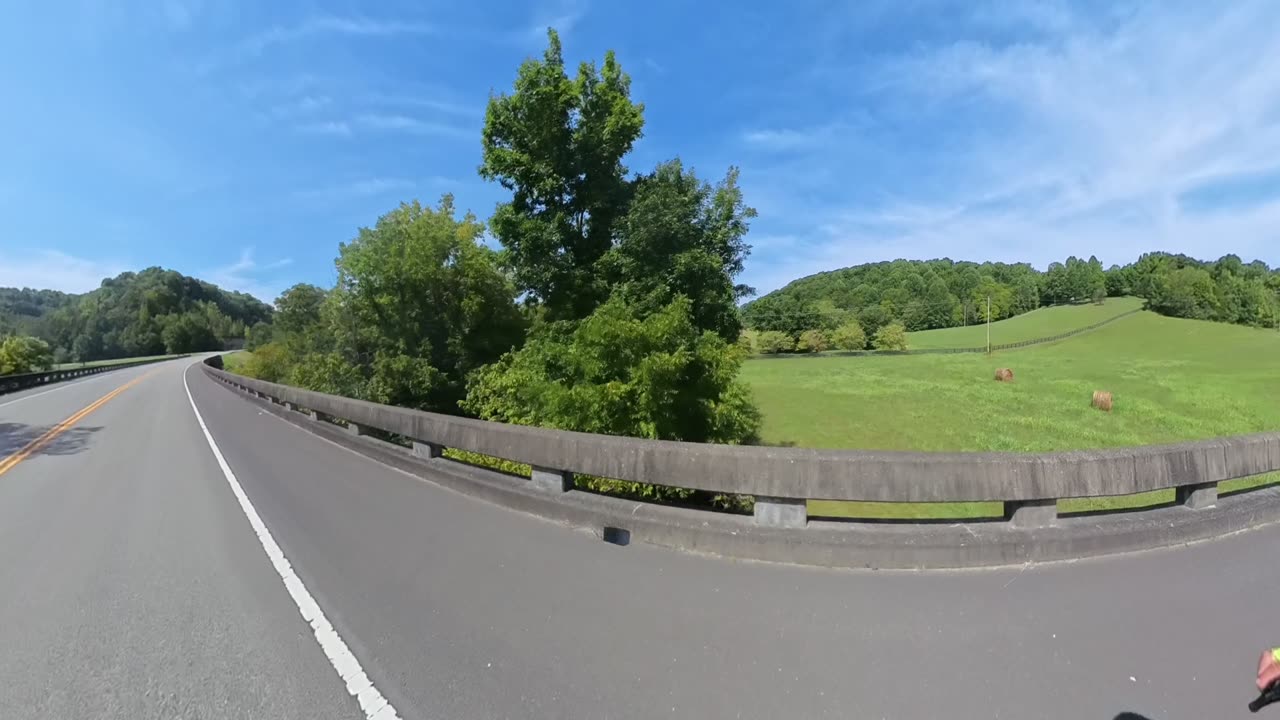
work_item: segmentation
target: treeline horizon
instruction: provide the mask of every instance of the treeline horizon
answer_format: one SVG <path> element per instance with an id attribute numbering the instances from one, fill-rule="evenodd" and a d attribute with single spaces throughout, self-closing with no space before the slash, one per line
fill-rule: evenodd
<path id="1" fill-rule="evenodd" d="M 1280 327 L 1280 271 L 1257 259 L 1247 264 L 1232 253 L 1211 262 L 1160 251 L 1142 254 L 1135 262 L 1104 269 L 1095 256 L 1085 260 L 1072 256 L 1041 271 L 1026 263 L 954 261 L 950 259 L 882 261 L 828 271 L 800 278 L 741 307 L 744 325 L 754 333 L 747 338 L 755 352 L 808 352 L 835 347 L 851 350 L 875 347 L 874 338 L 881 328 L 894 325 L 908 332 L 961 326 L 989 320 L 1001 320 L 1045 306 L 1101 301 L 1107 297 L 1134 296 L 1144 298 L 1146 308 L 1168 316 L 1264 327 Z"/>
<path id="2" fill-rule="evenodd" d="M 12 372 L 46 369 L 47 365 L 218 350 L 243 343 L 248 327 L 271 318 L 272 307 L 247 293 L 225 290 L 211 283 L 160 267 L 150 267 L 136 272 L 130 271 L 103 280 L 99 288 L 82 294 L 24 288 L 0 288 L 0 339 L 23 338 L 25 362 L 11 361 Z"/>

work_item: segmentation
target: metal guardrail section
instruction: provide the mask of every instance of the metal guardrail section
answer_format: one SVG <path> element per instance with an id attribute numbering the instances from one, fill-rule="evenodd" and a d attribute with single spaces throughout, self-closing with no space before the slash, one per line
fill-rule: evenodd
<path id="1" fill-rule="evenodd" d="M 125 363 L 39 372 L 7 375 L 0 376 L 0 395 L 15 391 L 90 375 L 154 363 L 186 356 L 178 356 L 159 359 L 151 359 Z"/>
<path id="2" fill-rule="evenodd" d="M 817 353 L 791 353 L 757 354 L 752 357 L 760 359 L 807 357 L 857 357 L 946 354 L 984 353 L 988 351 L 986 346 L 975 347 L 910 349 L 901 351 L 840 351 Z M 1010 343 L 993 344 L 989 350 L 993 351 L 1016 349 L 1055 342 L 1097 329 L 1108 324 L 1143 311 L 1142 307 L 1125 312 L 1090 325 L 1078 328 L 1059 334 Z"/>
<path id="3" fill-rule="evenodd" d="M 314 392 L 236 375 L 203 365 L 211 377 L 266 398 L 347 422 L 350 430 L 360 435 L 371 428 L 413 439 L 417 453 L 435 458 L 442 448 L 456 448 L 532 465 L 534 486 L 559 491 L 571 489 L 570 472 L 638 482 L 756 496 L 756 521 L 765 525 L 800 526 L 807 522 L 806 499 L 894 502 L 941 502 L 1004 501 L 1007 518 L 1022 527 L 1053 523 L 1058 499 L 1119 495 L 1176 487 L 1180 501 L 1192 508 L 1211 507 L 1217 500 L 1217 482 L 1280 470 L 1280 432 L 1157 446 L 1036 454 L 824 450 L 787 447 L 731 446 L 617 437 L 489 422 L 390 406 Z"/>

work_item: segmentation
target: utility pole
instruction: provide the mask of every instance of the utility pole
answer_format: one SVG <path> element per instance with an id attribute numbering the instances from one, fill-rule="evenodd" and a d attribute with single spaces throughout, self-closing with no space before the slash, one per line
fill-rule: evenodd
<path id="1" fill-rule="evenodd" d="M 987 300 L 987 354 L 990 354 L 991 350 L 991 299 L 989 294 Z"/>

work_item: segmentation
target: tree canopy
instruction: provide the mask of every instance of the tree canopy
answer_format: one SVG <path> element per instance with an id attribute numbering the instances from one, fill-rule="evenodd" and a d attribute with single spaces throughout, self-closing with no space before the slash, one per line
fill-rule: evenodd
<path id="1" fill-rule="evenodd" d="M 718 185 L 707 184 L 677 159 L 660 164 L 652 172 L 628 179 L 622 162 L 643 128 L 643 106 L 630 100 L 630 81 L 612 53 L 606 54 L 602 70 L 583 62 L 573 83 L 565 75 L 559 38 L 552 30 L 543 60 L 528 60 L 519 69 L 512 94 L 491 97 L 486 117 L 482 174 L 513 192 L 512 200 L 499 206 L 491 226 L 505 250 L 505 262 L 536 319 L 524 346 L 472 376 L 464 408 L 486 419 L 656 438 L 740 443 L 754 439 L 760 419 L 737 375 L 744 354 L 737 344 L 741 328 L 736 302 L 750 290 L 735 283 L 749 249 L 744 239 L 755 210 L 745 205 L 733 167 Z"/>
<path id="2" fill-rule="evenodd" d="M 222 349 L 225 345 L 244 339 L 246 326 L 270 319 L 272 308 L 250 295 L 223 290 L 211 284 L 170 270 L 154 267 L 104 280 L 98 289 L 82 295 L 24 289 L 0 288 L 0 333 L 7 327 L 37 336 L 49 343 L 58 358 L 82 361 Z"/>
<path id="3" fill-rule="evenodd" d="M 480 242 L 484 227 L 471 213 L 457 219 L 452 197 L 446 194 L 435 209 L 410 201 L 381 216 L 372 228 L 361 228 L 354 239 L 339 246 L 337 285 L 330 291 L 302 283 L 285 291 L 277 301 L 275 323 L 269 328 L 250 328 L 255 353 L 248 370 L 258 376 L 292 383 L 318 390 L 385 403 L 449 413 L 460 412 L 458 404 L 465 394 L 466 376 L 521 344 L 525 325 L 511 281 L 499 270 L 497 254 Z"/>

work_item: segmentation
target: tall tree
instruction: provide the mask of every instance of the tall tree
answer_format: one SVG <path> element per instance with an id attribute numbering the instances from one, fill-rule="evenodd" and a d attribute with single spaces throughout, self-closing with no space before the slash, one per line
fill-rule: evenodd
<path id="1" fill-rule="evenodd" d="M 684 168 L 678 159 L 659 165 L 655 171 L 636 180 L 633 198 L 620 223 L 618 245 L 609 251 L 602 264 L 615 293 L 642 311 L 656 311 L 679 296 L 688 297 L 695 327 L 713 331 L 728 343 L 736 340 L 742 330 L 736 303 L 751 289 L 733 283 L 749 251 L 744 238 L 756 210 L 745 205 L 734 168 L 717 187 L 699 180 L 693 172 Z"/>
<path id="2" fill-rule="evenodd" d="M 483 226 L 470 213 L 457 221 L 451 195 L 445 195 L 435 210 L 412 201 L 382 216 L 373 228 L 362 228 L 353 241 L 340 245 L 332 314 L 341 352 L 365 379 L 363 396 L 373 401 L 455 413 L 469 372 L 495 360 L 518 344 L 523 332 L 523 320 L 515 304 L 513 288 L 497 267 L 495 253 L 480 242 Z M 297 294 L 311 298 L 310 290 Z"/>
<path id="3" fill-rule="evenodd" d="M 483 132 L 483 160 L 479 174 L 513 192 L 511 201 L 499 205 L 489 225 L 505 249 L 516 283 L 528 300 L 543 305 L 550 320 L 583 318 L 608 296 L 608 285 L 595 265 L 614 244 L 615 226 L 627 207 L 630 190 L 622 160 L 642 133 L 644 106 L 630 101 L 630 81 L 610 51 L 606 54 L 602 68 L 583 62 L 574 81 L 566 75 L 559 35 L 548 29 L 548 47 L 541 60 L 527 59 L 519 69 L 512 94 L 490 97 Z"/>

